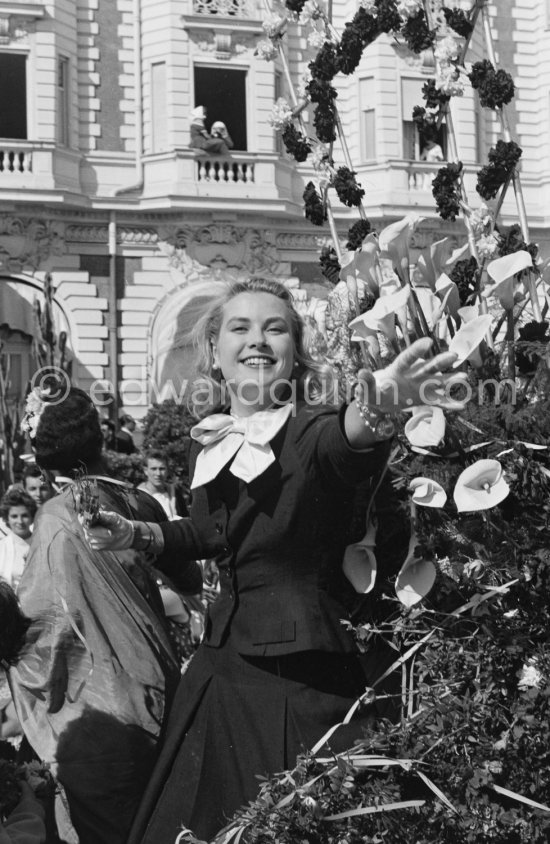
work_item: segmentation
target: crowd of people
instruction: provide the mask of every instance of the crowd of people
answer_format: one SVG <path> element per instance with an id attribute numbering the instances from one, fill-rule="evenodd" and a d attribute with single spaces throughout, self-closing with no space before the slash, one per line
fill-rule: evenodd
<path id="1" fill-rule="evenodd" d="M 106 431 L 88 394 L 75 387 L 58 403 L 47 392 L 35 398 L 24 420 L 48 500 L 40 503 L 30 539 L 26 534 L 36 510 L 29 495 L 3 507 L 8 527 L 27 548 L 26 559 L 16 573 L 18 599 L 1 608 L 0 654 L 17 718 L 29 751 L 49 764 L 59 786 L 58 824 L 62 839 L 73 844 L 171 844 L 185 826 L 203 840 L 211 840 L 238 808 L 256 796 L 260 777 L 292 766 L 298 753 L 316 743 L 390 663 L 379 647 L 360 654 L 343 621 L 352 587 L 342 572 L 343 551 L 350 541 L 357 484 L 379 485 L 390 450 L 392 426 L 378 424 L 405 407 L 421 404 L 426 380 L 436 389 L 435 403 L 445 404 L 454 354 L 431 355 L 429 339 L 417 341 L 381 372 L 360 371 L 354 400 L 339 407 L 321 400 L 328 369 L 309 355 L 304 326 L 287 287 L 275 281 L 254 278 L 233 284 L 211 302 L 195 329 L 198 380 L 209 389 L 196 392 L 189 467 L 192 494 L 189 513 L 168 481 L 162 452 L 145 455 L 145 481 L 138 489 L 111 477 L 105 459 Z M 164 589 L 208 603 L 201 644 L 183 669 L 166 613 L 173 598 Z M 377 717 L 392 717 L 391 689 L 386 687 L 386 705 L 376 700 L 329 740 L 332 751 L 346 748 Z M 219 578 L 217 589 L 204 589 L 205 572 L 214 559 Z"/>

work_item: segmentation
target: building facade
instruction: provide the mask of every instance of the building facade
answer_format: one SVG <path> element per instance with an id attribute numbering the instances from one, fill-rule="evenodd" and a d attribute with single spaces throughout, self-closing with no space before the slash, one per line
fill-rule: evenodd
<path id="1" fill-rule="evenodd" d="M 266 61 L 254 54 L 263 32 L 264 3 L 251 0 L 0 0 L 0 332 L 9 366 L 9 400 L 13 408 L 33 370 L 34 299 L 41 294 L 46 273 L 52 274 L 56 328 L 67 333 L 75 383 L 100 395 L 104 387 L 118 398 L 109 411 L 125 410 L 140 418 L 152 401 L 179 394 L 189 376 L 189 332 L 205 299 L 216 286 L 252 272 L 292 279 L 305 296 L 322 297 L 331 289 L 318 268 L 319 249 L 331 233 L 304 220 L 302 192 L 315 172 L 307 162 L 299 165 L 285 153 L 268 119 L 276 98 L 288 95 L 288 78 L 279 59 Z M 438 165 L 419 160 L 421 151 L 410 115 L 425 82 L 435 75 L 431 54 L 416 55 L 386 35 L 369 46 L 355 75 L 337 78 L 339 110 L 357 178 L 365 190 L 364 206 L 373 227 L 379 228 L 414 210 L 425 218 L 414 238 L 416 250 L 447 234 L 462 243 L 461 224 L 444 223 L 435 212 L 429 182 Z M 498 62 L 513 75 L 518 90 L 509 111 L 513 136 L 523 149 L 522 184 L 532 235 L 544 254 L 550 254 L 550 3 L 537 0 L 501 0 L 488 4 Z M 475 174 L 501 133 L 495 113 L 482 110 L 469 90 L 451 103 L 460 155 L 474 197 Z M 208 120 L 224 120 L 236 144 L 229 157 L 202 154 L 189 147 L 190 113 L 197 104 L 207 107 Z M 290 76 L 297 86 L 313 55 L 298 24 L 291 24 L 287 39 Z M 357 10 L 355 1 L 333 2 L 334 27 L 340 31 Z M 357 213 L 334 202 L 336 225 L 343 237 Z M 503 204 L 503 223 L 518 221 L 512 194 Z M 484 57 L 483 41 L 477 31 L 471 46 L 472 58 Z M 345 163 L 335 144 L 335 161 Z M 304 111 L 307 129 L 312 116 Z"/>

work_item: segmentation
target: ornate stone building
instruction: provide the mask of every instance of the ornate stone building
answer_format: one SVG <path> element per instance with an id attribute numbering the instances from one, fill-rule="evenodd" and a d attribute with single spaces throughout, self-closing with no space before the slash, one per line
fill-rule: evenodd
<path id="1" fill-rule="evenodd" d="M 179 392 L 188 376 L 188 334 L 204 296 L 229 279 L 256 271 L 291 278 L 311 295 L 322 298 L 330 288 L 317 267 L 319 248 L 331 233 L 311 226 L 303 217 L 302 192 L 313 171 L 309 164 L 298 165 L 284 153 L 268 119 L 275 98 L 287 94 L 287 80 L 279 61 L 267 62 L 254 54 L 262 32 L 263 2 L 249 0 L 0 0 L 0 309 L 0 330 L 9 359 L 12 404 L 32 371 L 33 299 L 41 293 L 45 273 L 53 275 L 56 328 L 67 332 L 77 382 L 85 388 L 108 380 L 122 407 L 140 418 L 151 400 Z M 429 183 L 436 166 L 421 162 L 411 112 L 434 69 L 429 55 L 416 56 L 386 36 L 368 48 L 356 75 L 338 78 L 338 103 L 357 178 L 366 191 L 365 208 L 372 225 L 379 228 L 413 210 L 425 217 L 414 242 L 418 249 L 447 234 L 460 239 L 460 225 L 443 224 L 435 213 Z M 549 98 L 550 66 L 548 2 L 501 0 L 488 4 L 499 61 L 513 74 L 519 91 L 512 107 L 513 133 L 524 150 L 522 181 L 534 239 L 547 249 L 549 224 L 550 136 Z M 479 163 L 500 134 L 494 114 L 481 111 L 470 92 L 452 104 L 466 176 L 473 186 Z M 208 109 L 207 126 L 214 119 L 225 121 L 236 145 L 229 158 L 210 157 L 189 148 L 190 111 L 200 103 Z M 292 26 L 288 37 L 290 74 L 298 84 L 312 54 L 298 26 Z M 357 8 L 353 0 L 333 3 L 335 27 L 340 30 Z M 336 223 L 343 236 L 355 218 L 353 211 L 335 203 Z M 517 219 L 512 197 L 504 205 L 504 222 Z M 471 49 L 483 52 L 479 37 Z M 334 158 L 344 163 L 337 145 Z"/>

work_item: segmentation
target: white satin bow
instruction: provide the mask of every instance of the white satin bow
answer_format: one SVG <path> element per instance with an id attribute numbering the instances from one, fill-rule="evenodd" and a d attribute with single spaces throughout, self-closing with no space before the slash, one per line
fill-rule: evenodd
<path id="1" fill-rule="evenodd" d="M 204 485 L 213 480 L 232 457 L 236 456 L 230 468 L 232 474 L 248 483 L 264 472 L 275 460 L 275 456 L 269 444 L 288 419 L 294 405 L 288 404 L 278 408 L 257 412 L 248 417 L 237 418 L 226 414 L 214 414 L 206 418 L 192 428 L 189 435 L 204 446 L 197 459 L 191 489 Z"/>

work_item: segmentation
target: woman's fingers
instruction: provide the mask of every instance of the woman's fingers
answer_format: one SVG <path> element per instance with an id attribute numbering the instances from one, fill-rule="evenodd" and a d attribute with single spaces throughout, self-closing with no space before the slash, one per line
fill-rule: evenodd
<path id="1" fill-rule="evenodd" d="M 91 548 L 95 550 L 121 550 L 130 548 L 133 540 L 134 530 L 132 522 L 126 519 L 119 514 L 111 511 L 100 511 L 96 525 L 89 527 L 84 526 L 84 533 L 87 541 Z"/>

